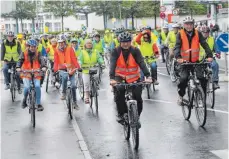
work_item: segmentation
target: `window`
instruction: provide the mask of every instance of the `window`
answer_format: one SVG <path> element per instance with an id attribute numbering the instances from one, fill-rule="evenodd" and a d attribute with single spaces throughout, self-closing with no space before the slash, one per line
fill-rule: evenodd
<path id="1" fill-rule="evenodd" d="M 58 23 L 54 23 L 54 31 L 61 31 L 61 23 L 57 22 Z"/>
<path id="2" fill-rule="evenodd" d="M 52 32 L 52 23 L 49 23 L 49 32 Z"/>
<path id="3" fill-rule="evenodd" d="M 23 23 L 23 30 L 27 30 L 27 24 L 25 23 Z"/>
<path id="4" fill-rule="evenodd" d="M 78 20 L 86 20 L 86 16 L 84 15 L 78 15 Z"/>
<path id="5" fill-rule="evenodd" d="M 5 24 L 5 30 L 7 31 L 11 31 L 11 27 L 10 24 Z"/>
<path id="6" fill-rule="evenodd" d="M 51 19 L 53 17 L 51 15 L 47 15 L 46 14 L 45 19 Z"/>

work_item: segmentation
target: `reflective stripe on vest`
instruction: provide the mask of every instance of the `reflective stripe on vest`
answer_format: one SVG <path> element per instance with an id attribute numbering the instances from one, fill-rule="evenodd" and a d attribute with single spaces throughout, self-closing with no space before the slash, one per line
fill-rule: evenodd
<path id="1" fill-rule="evenodd" d="M 188 38 L 185 31 L 182 29 L 180 32 L 182 42 L 181 51 L 181 55 L 183 60 L 190 62 L 197 62 L 199 59 L 199 53 L 200 49 L 199 44 L 199 39 L 198 32 L 199 31 L 195 30 L 195 34 L 193 38 L 192 37 L 191 45 L 191 49 L 189 43 Z"/>
<path id="2" fill-rule="evenodd" d="M 11 61 L 13 58 L 13 61 L 17 62 L 19 60 L 19 56 L 20 56 L 18 52 L 17 53 L 18 46 L 18 42 L 16 41 L 15 40 L 16 44 L 17 45 L 12 46 L 12 49 L 11 46 L 7 45 L 6 42 L 7 41 L 4 41 L 5 51 L 5 53 L 4 60 Z"/>
<path id="3" fill-rule="evenodd" d="M 67 69 L 72 67 L 71 60 L 71 56 L 70 54 L 72 47 L 69 47 L 69 46 L 65 48 L 64 52 L 62 52 L 58 49 L 56 49 L 58 56 L 58 62 L 59 60 L 58 66 L 58 70 Z"/>

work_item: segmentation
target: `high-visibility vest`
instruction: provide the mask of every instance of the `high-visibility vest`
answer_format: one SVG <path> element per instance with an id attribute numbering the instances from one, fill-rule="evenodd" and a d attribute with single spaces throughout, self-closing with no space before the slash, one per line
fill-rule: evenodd
<path id="1" fill-rule="evenodd" d="M 119 57 L 116 63 L 115 73 L 115 77 L 116 76 L 122 77 L 125 81 L 126 80 L 127 83 L 131 83 L 137 81 L 140 77 L 140 70 L 139 66 L 136 62 L 132 54 L 130 53 L 128 57 L 127 62 L 125 62 L 122 52 L 121 52 Z"/>
<path id="2" fill-rule="evenodd" d="M 162 44 L 164 44 L 167 37 L 165 33 L 165 32 L 164 33 L 162 30 L 161 35 L 162 40 L 161 38 Z"/>
<path id="3" fill-rule="evenodd" d="M 117 38 L 114 38 L 115 47 L 119 47 L 120 45 L 120 44 Z"/>
<path id="4" fill-rule="evenodd" d="M 42 53 L 42 48 L 43 46 L 40 42 L 38 45 L 38 51 L 41 55 Z"/>
<path id="5" fill-rule="evenodd" d="M 189 45 L 188 36 L 187 38 L 186 32 L 182 29 L 180 32 L 182 44 L 181 49 L 181 53 L 182 59 L 186 61 L 195 63 L 196 62 L 199 60 L 199 51 L 200 53 L 199 38 L 198 32 L 199 31 L 195 30 L 195 34 L 193 38 L 192 39 L 191 44 L 191 48 Z M 191 49 L 191 51 L 187 51 L 189 50 Z"/>
<path id="6" fill-rule="evenodd" d="M 11 46 L 10 46 L 6 44 L 6 40 L 4 41 L 5 51 L 4 60 L 11 61 L 13 58 L 13 61 L 17 62 L 19 60 L 19 56 L 20 56 L 17 50 L 18 48 L 18 42 L 16 41 L 15 40 L 16 44 L 17 45 L 12 46 L 12 49 L 11 47 Z"/>
<path id="7" fill-rule="evenodd" d="M 33 70 L 38 70 L 40 69 L 40 65 L 38 57 L 38 55 L 40 53 L 36 52 L 35 54 L 35 58 L 34 58 L 32 63 L 31 64 L 30 59 L 28 53 L 28 51 L 27 49 L 24 53 L 24 59 L 21 69 L 26 71 Z M 26 78 L 31 79 L 31 74 L 29 73 L 21 73 L 20 76 L 22 78 Z M 38 73 L 38 72 L 34 74 L 34 77 L 37 79 L 41 79 L 41 73 Z"/>
<path id="8" fill-rule="evenodd" d="M 150 43 L 148 42 L 143 41 L 143 43 L 142 41 L 140 46 L 139 44 L 139 48 L 143 57 L 149 56 L 147 57 L 155 56 L 155 54 L 153 48 L 153 44 L 154 44 L 152 40 Z M 156 61 L 156 57 L 155 59 L 149 59 L 148 62 L 151 63 L 155 61 Z"/>
<path id="9" fill-rule="evenodd" d="M 97 60 L 98 56 L 97 58 L 97 54 L 96 50 L 92 50 L 92 52 L 91 57 L 89 54 L 86 50 L 82 50 L 83 60 L 82 66 L 83 72 L 84 73 L 89 73 L 89 69 L 98 63 Z"/>
<path id="10" fill-rule="evenodd" d="M 175 47 L 176 41 L 176 35 L 174 31 L 170 31 L 168 34 L 168 44 L 170 49 L 171 47 L 171 49 Z"/>
<path id="11" fill-rule="evenodd" d="M 206 39 L 206 43 L 207 42 L 209 47 L 211 51 L 213 51 L 214 45 L 214 38 L 211 36 L 210 36 Z M 200 46 L 200 50 L 199 61 L 200 61 L 204 60 L 202 59 L 205 58 L 206 54 L 205 51 L 201 45 Z"/>
<path id="12" fill-rule="evenodd" d="M 26 41 L 24 40 L 20 41 L 22 42 L 19 41 L 21 45 L 21 50 L 23 53 L 26 49 Z"/>
<path id="13" fill-rule="evenodd" d="M 81 53 L 81 49 L 79 47 L 76 51 L 75 48 L 73 48 L 75 53 L 75 56 L 78 57 L 79 57 Z"/>
<path id="14" fill-rule="evenodd" d="M 54 49 L 52 45 L 51 45 L 49 46 L 50 50 L 48 54 L 48 58 L 53 61 L 54 59 L 55 47 Z"/>
<path id="15" fill-rule="evenodd" d="M 49 39 L 46 43 L 42 37 L 42 44 L 45 49 L 48 47 L 49 47 L 50 44 Z"/>
<path id="16" fill-rule="evenodd" d="M 97 50 L 99 53 L 103 53 L 103 49 L 102 40 L 98 41 L 100 42 L 98 42 L 94 41 L 93 45 L 94 43 L 93 49 Z"/>
<path id="17" fill-rule="evenodd" d="M 67 46 L 64 51 L 65 52 L 62 52 L 58 49 L 56 49 L 56 52 L 58 56 L 58 70 L 69 69 L 73 68 L 71 57 L 70 52 L 71 54 L 71 49 L 74 49 L 71 47 Z"/>

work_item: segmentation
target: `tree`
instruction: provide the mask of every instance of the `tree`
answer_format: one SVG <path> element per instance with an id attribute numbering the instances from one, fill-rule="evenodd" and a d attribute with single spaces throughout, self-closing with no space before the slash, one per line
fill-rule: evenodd
<path id="1" fill-rule="evenodd" d="M 191 16 L 195 14 L 196 15 L 200 15 L 207 14 L 207 5 L 205 4 L 197 3 L 199 2 L 188 0 L 190 1 L 176 1 L 175 4 L 175 8 L 179 8 L 180 9 L 179 14 L 182 15 L 189 15 Z"/>
<path id="2" fill-rule="evenodd" d="M 55 16 L 61 17 L 62 31 L 63 33 L 64 29 L 64 23 L 63 21 L 64 17 L 68 17 L 68 16 L 72 15 L 72 10 L 73 8 L 72 1 L 67 1 L 61 0 L 63 1 L 45 1 L 44 4 L 44 11 L 48 12 L 52 12 Z"/>

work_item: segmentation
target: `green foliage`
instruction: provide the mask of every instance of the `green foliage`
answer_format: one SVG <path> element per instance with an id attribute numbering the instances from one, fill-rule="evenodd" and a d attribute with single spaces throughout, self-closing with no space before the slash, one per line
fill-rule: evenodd
<path id="1" fill-rule="evenodd" d="M 207 6 L 206 4 L 198 3 L 199 2 L 188 0 L 190 1 L 176 1 L 175 4 L 175 8 L 179 8 L 180 12 L 179 10 L 179 15 L 202 15 L 207 14 Z"/>

